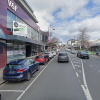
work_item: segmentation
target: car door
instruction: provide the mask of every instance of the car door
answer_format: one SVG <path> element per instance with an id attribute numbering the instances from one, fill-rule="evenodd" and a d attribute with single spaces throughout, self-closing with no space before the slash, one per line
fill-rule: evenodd
<path id="1" fill-rule="evenodd" d="M 32 73 L 33 73 L 37 70 L 37 66 L 35 61 L 32 59 L 30 59 L 30 65 L 32 69 Z"/>
<path id="2" fill-rule="evenodd" d="M 32 66 L 29 59 L 25 62 L 24 67 L 25 67 L 32 72 L 33 71 Z"/>

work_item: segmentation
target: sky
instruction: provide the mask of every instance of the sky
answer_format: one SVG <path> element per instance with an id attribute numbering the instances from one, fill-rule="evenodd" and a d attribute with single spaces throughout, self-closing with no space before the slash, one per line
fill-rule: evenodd
<path id="1" fill-rule="evenodd" d="M 87 33 L 90 37 L 90 40 L 95 40 L 100 39 L 100 0 L 27 0 L 27 1 L 33 10 L 36 17 L 39 22 L 38 24 L 41 30 L 46 31 L 48 30 L 48 26 L 51 33 L 52 32 L 56 37 L 60 39 L 61 42 L 66 43 L 69 39 L 73 39 L 73 38 L 77 39 L 78 34 L 80 33 L 79 30 L 83 28 L 87 28 Z M 54 29 L 56 30 L 53 30 Z"/>

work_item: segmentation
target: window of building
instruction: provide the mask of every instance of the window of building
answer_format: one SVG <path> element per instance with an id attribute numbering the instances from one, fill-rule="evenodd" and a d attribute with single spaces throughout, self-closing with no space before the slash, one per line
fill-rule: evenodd
<path id="1" fill-rule="evenodd" d="M 11 23 L 11 18 L 12 16 L 10 11 L 8 9 L 7 11 L 7 30 L 11 31 L 11 26 L 12 28 Z"/>
<path id="2" fill-rule="evenodd" d="M 31 27 L 27 24 L 21 19 L 14 14 L 8 10 L 7 11 L 7 30 L 11 31 L 12 33 L 13 31 L 13 21 L 16 21 L 23 24 L 27 25 L 27 35 L 28 33 L 27 37 L 29 38 L 33 38 L 31 39 L 38 41 L 39 39 L 38 40 L 39 36 L 38 32 Z"/>

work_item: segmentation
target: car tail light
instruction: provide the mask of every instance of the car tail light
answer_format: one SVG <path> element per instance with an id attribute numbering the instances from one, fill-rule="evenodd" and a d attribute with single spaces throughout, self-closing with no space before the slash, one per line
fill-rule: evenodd
<path id="1" fill-rule="evenodd" d="M 6 69 L 5 71 L 4 69 L 3 73 L 7 73 Z"/>
<path id="2" fill-rule="evenodd" d="M 23 68 L 19 70 L 16 71 L 19 72 L 24 72 L 26 70 Z"/>
<path id="3" fill-rule="evenodd" d="M 66 57 L 69 58 L 69 56 Z"/>

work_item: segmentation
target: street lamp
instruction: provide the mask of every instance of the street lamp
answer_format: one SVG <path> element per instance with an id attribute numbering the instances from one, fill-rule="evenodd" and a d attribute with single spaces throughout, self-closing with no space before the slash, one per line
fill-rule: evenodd
<path id="1" fill-rule="evenodd" d="M 51 24 L 48 28 L 48 53 L 49 51 L 49 44 L 51 41 L 51 35 L 52 37 L 51 29 L 54 30 L 55 30 L 55 29 L 51 27 Z"/>

